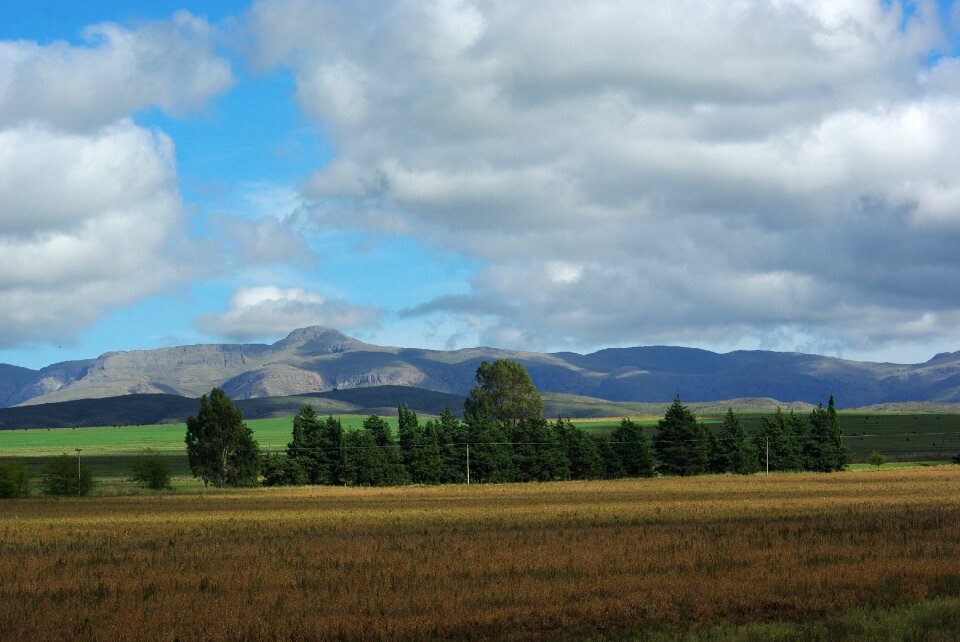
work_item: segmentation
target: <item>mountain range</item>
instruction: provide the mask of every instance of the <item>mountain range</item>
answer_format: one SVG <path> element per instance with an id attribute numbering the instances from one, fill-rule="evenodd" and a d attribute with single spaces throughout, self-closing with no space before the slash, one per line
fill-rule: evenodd
<path id="1" fill-rule="evenodd" d="M 370 345 L 330 328 L 315 326 L 296 330 L 274 344 L 208 344 L 108 353 L 94 359 L 61 362 L 36 370 L 0 363 L 0 407 L 144 394 L 164 394 L 195 398 L 217 385 L 234 399 L 292 396 L 375 386 L 409 386 L 458 395 L 466 394 L 474 382 L 475 371 L 481 362 L 504 358 L 523 363 L 540 391 L 593 397 L 612 401 L 665 402 L 680 394 L 684 401 L 706 401 L 750 397 L 816 403 L 834 395 L 840 408 L 912 401 L 949 403 L 960 401 L 960 352 L 940 354 L 921 364 L 868 363 L 810 354 L 763 351 L 738 351 L 722 354 L 694 348 L 659 346 L 604 349 L 590 354 L 522 352 L 483 347 L 448 351 Z"/>

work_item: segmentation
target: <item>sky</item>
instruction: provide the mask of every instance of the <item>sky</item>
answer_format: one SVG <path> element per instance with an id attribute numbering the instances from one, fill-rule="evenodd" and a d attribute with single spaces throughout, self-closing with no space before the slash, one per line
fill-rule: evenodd
<path id="1" fill-rule="evenodd" d="M 34 368 L 114 351 L 198 343 L 273 342 L 298 327 L 320 324 L 377 344 L 446 349 L 484 345 L 524 350 L 584 352 L 621 345 L 686 345 L 723 352 L 739 349 L 802 351 L 865 360 L 917 363 L 960 347 L 960 9 L 952 3 L 855 0 L 619 1 L 320 0 L 72 2 L 0 0 L 0 362 Z"/>

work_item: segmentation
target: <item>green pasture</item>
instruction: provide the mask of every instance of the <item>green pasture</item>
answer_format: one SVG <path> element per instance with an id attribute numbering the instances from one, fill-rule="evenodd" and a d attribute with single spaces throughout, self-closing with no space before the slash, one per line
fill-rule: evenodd
<path id="1" fill-rule="evenodd" d="M 184 452 L 185 423 L 136 426 L 11 430 L 0 431 L 0 457 L 21 456 L 53 456 L 65 453 L 74 454 L 77 447 L 90 456 L 123 453 L 133 453 L 147 448 L 166 453 Z M 283 450 L 292 437 L 292 417 L 251 420 L 246 421 L 262 449 Z M 339 417 L 345 428 L 359 428 L 365 416 L 346 415 Z M 396 417 L 387 417 L 388 422 L 396 427 Z"/>
<path id="2" fill-rule="evenodd" d="M 13 458 L 26 461 L 35 478 L 45 462 L 58 455 L 75 456 L 78 448 L 83 462 L 93 468 L 96 476 L 108 483 L 122 484 L 130 474 L 131 465 L 144 449 L 150 448 L 169 458 L 172 469 L 179 482 L 188 483 L 191 479 L 184 446 L 185 424 L 53 429 L 0 430 L 0 460 Z M 886 467 L 896 466 L 900 462 L 943 463 L 960 453 L 960 415 L 949 414 L 865 413 L 840 413 L 845 443 L 856 469 L 868 469 L 866 462 L 871 452 L 877 451 L 888 457 Z M 264 451 L 282 451 L 291 438 L 292 417 L 247 421 Z M 612 432 L 619 423 L 620 419 L 609 418 L 598 420 L 578 420 L 573 423 L 590 433 L 603 435 Z M 740 414 L 740 418 L 748 432 L 759 427 L 763 414 Z M 366 416 L 344 415 L 339 417 L 345 428 L 359 428 Z M 656 432 L 657 418 L 642 417 L 633 420 L 644 426 L 651 436 Z M 717 428 L 722 415 L 704 414 L 699 418 L 711 428 Z M 396 416 L 387 419 L 396 430 Z"/>
<path id="3" fill-rule="evenodd" d="M 852 462 L 866 462 L 871 452 L 877 451 L 885 455 L 890 462 L 905 461 L 936 461 L 949 460 L 960 452 L 960 415 L 935 413 L 894 414 L 860 413 L 841 412 L 839 416 L 845 445 L 850 453 Z M 759 426 L 763 415 L 743 415 L 741 420 L 748 431 Z"/>

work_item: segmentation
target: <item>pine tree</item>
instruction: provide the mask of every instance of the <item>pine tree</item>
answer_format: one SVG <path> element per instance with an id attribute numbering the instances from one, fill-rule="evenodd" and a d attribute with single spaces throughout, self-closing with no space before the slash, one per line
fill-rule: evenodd
<path id="1" fill-rule="evenodd" d="M 653 477 L 655 470 L 655 463 L 650 441 L 643 428 L 631 420 L 624 418 L 616 429 L 611 434 L 611 447 L 619 461 L 624 476 L 633 477 Z"/>
<path id="2" fill-rule="evenodd" d="M 659 463 L 658 469 L 662 474 L 685 476 L 701 474 L 708 471 L 710 461 L 709 434 L 705 426 L 697 421 L 695 415 L 682 403 L 678 394 L 673 403 L 667 411 L 663 419 L 658 422 L 658 431 L 653 440 L 653 448 Z"/>
<path id="3" fill-rule="evenodd" d="M 419 427 L 417 416 L 415 412 L 410 410 L 407 404 L 403 403 L 398 408 L 398 441 L 401 453 L 402 460 L 408 471 L 410 471 L 414 455 L 414 447 L 418 437 Z"/>
<path id="4" fill-rule="evenodd" d="M 514 481 L 515 477 L 512 445 L 502 426 L 490 416 L 472 414 L 468 414 L 464 422 L 464 434 L 465 440 L 464 457 L 466 461 L 466 446 L 469 446 L 470 481 L 475 482 L 496 482 L 500 483 Z"/>
<path id="5" fill-rule="evenodd" d="M 598 450 L 596 442 L 584 431 L 578 428 L 568 419 L 558 418 L 552 427 L 558 443 L 563 450 L 569 463 L 569 479 L 602 479 L 606 473 L 605 464 Z"/>
<path id="6" fill-rule="evenodd" d="M 465 481 L 465 444 L 468 440 L 463 423 L 453 414 L 449 407 L 445 407 L 441 412 L 437 424 L 437 439 L 441 454 L 442 462 L 441 483 L 461 483 Z"/>
<path id="7" fill-rule="evenodd" d="M 749 474 L 757 471 L 758 460 L 756 447 L 748 440 L 742 424 L 729 407 L 714 442 L 713 467 L 714 471 L 722 473 L 731 472 L 739 474 Z"/>
<path id="8" fill-rule="evenodd" d="M 823 407 L 822 403 L 812 411 L 809 420 L 809 435 L 804 452 L 805 456 L 805 464 L 808 469 L 821 472 L 831 472 L 844 469 L 848 462 L 848 456 L 842 442 L 842 434 L 832 394 L 827 408 Z"/>
<path id="9" fill-rule="evenodd" d="M 306 404 L 300 408 L 293 420 L 292 438 L 287 447 L 287 457 L 293 461 L 297 462 L 297 466 L 289 469 L 293 471 L 302 470 L 307 479 L 307 483 L 316 484 L 326 483 L 329 474 L 327 462 L 328 454 L 321 446 L 320 441 L 321 423 L 312 406 Z M 272 463 L 271 472 L 275 474 L 276 462 Z"/>
<path id="10" fill-rule="evenodd" d="M 590 437 L 596 446 L 597 452 L 604 464 L 603 479 L 619 479 L 627 476 L 623 468 L 619 455 L 615 452 L 609 439 L 599 435 L 591 435 Z"/>
<path id="11" fill-rule="evenodd" d="M 761 426 L 752 439 L 757 455 L 757 462 L 760 470 L 767 470 L 767 457 L 769 451 L 769 471 L 786 471 L 801 470 L 803 466 L 801 458 L 800 447 L 795 427 L 797 418 L 791 412 L 790 421 L 783 413 L 779 406 L 773 416 L 765 416 L 761 418 Z M 802 427 L 803 421 L 798 423 Z"/>
<path id="12" fill-rule="evenodd" d="M 439 422 L 430 419 L 422 428 L 418 427 L 415 433 L 408 465 L 408 470 L 411 482 L 424 484 L 437 484 L 443 482 L 444 472 L 444 462 L 439 441 Z"/>
<path id="13" fill-rule="evenodd" d="M 516 425 L 513 436 L 513 454 L 515 470 L 515 480 L 520 482 L 533 481 L 549 481 L 570 478 L 570 462 L 550 425 L 542 418 L 523 420 Z"/>
<path id="14" fill-rule="evenodd" d="M 401 454 L 394 439 L 388 422 L 381 417 L 374 414 L 366 418 L 363 423 L 363 430 L 369 432 L 373 435 L 376 444 L 382 453 L 384 485 L 397 485 L 409 482 L 409 477 L 403 464 Z"/>

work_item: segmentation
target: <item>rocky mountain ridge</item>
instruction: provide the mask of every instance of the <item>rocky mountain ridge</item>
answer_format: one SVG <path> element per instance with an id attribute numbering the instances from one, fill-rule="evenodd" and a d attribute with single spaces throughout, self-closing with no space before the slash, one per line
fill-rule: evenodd
<path id="1" fill-rule="evenodd" d="M 678 392 L 685 401 L 708 401 L 746 397 L 768 397 L 785 401 L 819 402 L 834 394 L 841 408 L 914 401 L 949 403 L 960 401 L 960 352 L 940 354 L 923 364 L 868 363 L 800 353 L 742 351 L 720 354 L 700 349 L 662 346 L 606 349 L 589 354 L 521 352 L 482 347 L 451 351 L 387 347 L 368 344 L 329 328 L 318 326 L 298 329 L 274 344 L 206 344 L 124 352 L 109 352 L 95 359 L 61 362 L 36 371 L 0 363 L 0 407 L 137 394 L 164 393 L 196 398 L 216 385 L 236 399 L 284 396 L 381 385 L 413 386 L 453 394 L 467 394 L 481 361 L 508 357 L 524 364 L 541 391 L 582 395 L 614 401 L 667 402 Z"/>

